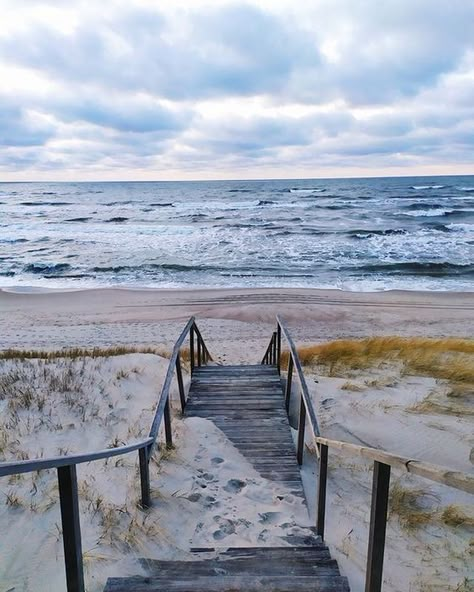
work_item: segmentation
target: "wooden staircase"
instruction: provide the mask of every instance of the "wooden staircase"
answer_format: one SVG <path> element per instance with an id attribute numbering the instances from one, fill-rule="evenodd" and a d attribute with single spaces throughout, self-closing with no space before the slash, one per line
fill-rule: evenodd
<path id="1" fill-rule="evenodd" d="M 186 561 L 168 561 L 142 560 L 149 573 L 148 577 L 138 576 L 126 578 L 109 578 L 105 592 L 239 592 L 349 592 L 349 587 L 346 578 L 341 576 L 336 561 L 332 559 L 326 546 L 321 543 L 310 546 L 300 547 L 288 547 L 232 548 L 218 552 L 213 549 L 201 549 L 194 551 L 197 559 Z"/>
<path id="2" fill-rule="evenodd" d="M 109 579 L 104 592 L 241 592 L 304 592 L 349 592 L 348 580 L 340 574 L 337 562 L 331 558 L 329 550 L 312 531 L 307 537 L 282 538 L 291 545 L 279 547 L 254 547 L 218 549 L 210 548 L 191 549 L 192 559 L 183 561 L 140 560 L 149 575 Z M 304 499 L 304 492 L 285 406 L 282 383 L 276 365 L 262 365 L 251 366 L 202 366 L 194 369 L 185 413 L 187 417 L 201 417 L 213 421 L 262 476 L 286 487 L 295 495 Z"/>

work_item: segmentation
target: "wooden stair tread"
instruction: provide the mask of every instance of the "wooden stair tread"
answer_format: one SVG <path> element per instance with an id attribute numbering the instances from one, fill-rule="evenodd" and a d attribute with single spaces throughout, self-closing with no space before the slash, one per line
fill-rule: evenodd
<path id="1" fill-rule="evenodd" d="M 178 592 L 248 592 L 350 592 L 347 579 L 341 576 L 336 562 L 330 556 L 328 548 L 316 538 L 316 544 L 309 546 L 231 548 L 220 550 L 213 548 L 197 548 L 191 550 L 192 555 L 189 560 L 177 561 L 146 559 L 141 559 L 140 564 L 147 570 L 147 575 L 108 579 L 104 592 L 161 592 L 165 591 Z"/>

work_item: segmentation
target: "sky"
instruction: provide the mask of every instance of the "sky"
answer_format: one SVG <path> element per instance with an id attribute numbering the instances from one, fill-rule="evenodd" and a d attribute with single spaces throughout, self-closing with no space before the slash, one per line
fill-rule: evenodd
<path id="1" fill-rule="evenodd" d="M 221 0 L 106 0 L 0 0 L 0 180 L 160 180 L 280 178 L 458 174 L 474 174 L 474 0 L 256 0 L 244 2 Z"/>

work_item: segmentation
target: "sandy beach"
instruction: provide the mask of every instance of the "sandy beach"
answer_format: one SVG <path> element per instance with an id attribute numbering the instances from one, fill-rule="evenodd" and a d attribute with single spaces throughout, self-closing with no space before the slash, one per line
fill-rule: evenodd
<path id="1" fill-rule="evenodd" d="M 0 290 L 0 331 L 2 348 L 48 348 L 104 346 L 122 344 L 172 346 L 184 323 L 190 316 L 195 315 L 214 354 L 228 361 L 241 362 L 258 362 L 267 344 L 276 314 L 284 317 L 297 342 L 318 342 L 345 337 L 361 337 L 373 335 L 448 336 L 471 337 L 474 329 L 474 292 L 466 293 L 390 291 L 370 293 L 307 289 L 209 289 L 187 290 L 141 290 L 112 288 L 81 291 L 18 292 L 6 289 Z"/>
<path id="2" fill-rule="evenodd" d="M 169 352 L 187 319 L 194 314 L 214 360 L 225 363 L 259 363 L 268 343 L 277 313 L 284 318 L 299 346 L 346 338 L 387 335 L 471 338 L 474 325 L 474 293 L 383 292 L 371 293 L 290 289 L 162 290 L 107 289 L 61 292 L 16 291 L 0 290 L 0 324 L 1 348 L 56 350 L 69 347 L 152 346 Z M 223 546 L 280 545 L 283 535 L 303 532 L 314 521 L 317 462 L 309 433 L 302 474 L 307 506 L 259 475 L 219 429 L 209 420 L 180 419 L 177 392 L 173 383 L 175 450 L 162 458 L 157 452 L 152 471 L 153 508 L 145 519 L 137 508 L 136 460 L 128 457 L 115 468 L 102 462 L 85 465 L 79 472 L 81 511 L 87 580 L 92 591 L 101 591 L 107 576 L 141 573 L 136 557 L 186 559 L 190 546 L 211 546 L 217 537 Z M 2 361 L 4 399 L 0 403 L 5 418 L 0 424 L 4 459 L 67 453 L 110 446 L 110 442 L 127 442 L 146 434 L 169 362 L 160 355 L 134 353 L 107 358 Z M 411 370 L 408 364 L 389 358 L 358 370 L 347 368 L 335 373 L 305 365 L 305 372 L 322 432 L 327 437 L 370 446 L 469 472 L 473 468 L 472 397 L 468 381 L 454 396 L 455 383 Z M 469 590 L 460 586 L 472 575 L 472 501 L 467 494 L 394 472 L 393 487 L 403 502 L 389 514 L 384 590 L 392 592 Z M 55 535 L 58 502 L 53 474 L 8 480 L 0 518 L 10 536 L 0 553 L 0 582 L 13 586 L 29 586 L 32 573 L 24 573 L 25 561 L 34 566 L 35 586 L 39 591 L 62 588 L 61 538 Z M 363 589 L 371 477 L 369 463 L 332 453 L 329 476 L 328 545 L 355 592 Z M 228 482 L 237 479 L 246 485 L 244 494 L 228 494 Z M 25 408 L 24 389 L 33 394 Z M 262 518 L 262 511 L 272 517 L 271 525 Z M 221 465 L 212 463 L 218 448 Z M 295 426 L 295 406 L 290 423 Z M 188 368 L 184 380 L 189 385 Z"/>

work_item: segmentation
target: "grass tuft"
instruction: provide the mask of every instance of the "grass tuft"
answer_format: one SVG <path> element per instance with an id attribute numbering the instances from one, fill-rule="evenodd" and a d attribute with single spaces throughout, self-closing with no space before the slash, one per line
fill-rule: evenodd
<path id="1" fill-rule="evenodd" d="M 411 489 L 403 487 L 400 483 L 395 482 L 391 488 L 389 501 L 390 515 L 396 515 L 399 521 L 401 526 L 407 530 L 413 530 L 419 528 L 432 520 L 435 516 L 435 512 L 429 508 L 433 500 L 437 501 L 436 497 L 428 491 L 420 488 L 416 489 Z"/>
<path id="2" fill-rule="evenodd" d="M 457 505 L 452 504 L 448 506 L 443 510 L 441 514 L 441 518 L 442 522 L 448 526 L 455 527 L 474 528 L 474 514 L 467 514 L 464 509 Z"/>
<path id="3" fill-rule="evenodd" d="M 348 381 L 347 381 L 340 387 L 342 391 L 343 390 L 355 392 L 361 392 L 365 390 L 366 390 L 364 386 L 359 384 Z"/>

